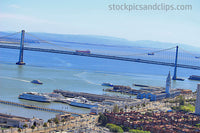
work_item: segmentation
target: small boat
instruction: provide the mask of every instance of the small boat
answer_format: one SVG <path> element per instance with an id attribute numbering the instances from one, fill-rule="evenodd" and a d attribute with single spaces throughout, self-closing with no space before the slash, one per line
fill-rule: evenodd
<path id="1" fill-rule="evenodd" d="M 101 84 L 102 86 L 113 87 L 113 84 L 109 83 L 103 83 Z"/>
<path id="2" fill-rule="evenodd" d="M 32 80 L 31 83 L 38 84 L 43 84 L 41 81 L 37 80 Z"/>
<path id="3" fill-rule="evenodd" d="M 148 55 L 154 55 L 153 51 L 152 53 L 148 53 Z"/>

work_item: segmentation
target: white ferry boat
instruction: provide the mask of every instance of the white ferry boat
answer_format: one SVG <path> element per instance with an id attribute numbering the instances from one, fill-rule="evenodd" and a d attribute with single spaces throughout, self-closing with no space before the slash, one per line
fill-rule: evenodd
<path id="1" fill-rule="evenodd" d="M 72 98 L 70 104 L 69 105 L 80 107 L 87 108 L 98 107 L 98 105 L 94 103 L 92 103 L 92 102 L 87 100 L 86 98 L 82 97 L 74 97 L 76 98 Z"/>
<path id="2" fill-rule="evenodd" d="M 29 100 L 33 101 L 44 102 L 51 102 L 51 98 L 47 95 L 42 93 L 32 92 L 25 92 L 21 94 L 20 94 L 18 98 L 21 99 Z"/>

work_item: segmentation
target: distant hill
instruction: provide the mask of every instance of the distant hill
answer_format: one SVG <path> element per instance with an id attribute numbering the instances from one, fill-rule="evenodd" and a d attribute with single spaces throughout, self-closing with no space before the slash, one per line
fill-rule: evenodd
<path id="1" fill-rule="evenodd" d="M 190 45 L 184 44 L 171 43 L 155 41 L 147 40 L 130 41 L 122 38 L 111 37 L 107 36 L 88 35 L 82 35 L 64 34 L 58 34 L 48 33 L 32 32 L 30 33 L 39 38 L 40 38 L 43 40 L 54 42 L 71 43 L 77 43 L 85 45 L 94 45 L 118 47 L 138 47 L 153 48 L 157 48 L 161 49 L 173 47 L 178 45 L 185 49 L 189 51 L 199 51 L 200 49 L 200 47 L 195 47 Z M 39 40 L 34 40 L 34 38 L 26 34 L 25 37 L 28 38 L 28 42 L 34 43 L 32 42 L 36 42 Z M 0 40 L 2 40 L 1 36 L 5 36 L 11 34 L 11 32 L 0 32 Z M 12 38 L 10 38 L 9 37 L 5 40 L 10 39 L 19 41 L 20 35 L 19 33 L 17 36 L 13 36 Z"/>

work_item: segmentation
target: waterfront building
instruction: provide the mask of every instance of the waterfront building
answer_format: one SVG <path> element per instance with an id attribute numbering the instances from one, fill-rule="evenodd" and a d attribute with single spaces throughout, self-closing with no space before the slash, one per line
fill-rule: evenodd
<path id="1" fill-rule="evenodd" d="M 0 113 L 0 126 L 3 127 L 13 127 L 24 128 L 22 127 L 26 124 L 28 127 L 29 129 L 33 124 L 36 125 L 43 125 L 44 121 L 44 120 L 36 118 L 28 118 L 17 116 L 5 114 Z"/>
<path id="2" fill-rule="evenodd" d="M 137 94 L 137 98 L 140 99 L 146 98 L 152 100 L 150 101 L 154 101 L 161 100 L 167 98 L 172 98 L 178 95 L 180 95 L 181 91 L 177 89 L 171 89 L 171 78 L 170 71 L 169 73 L 166 80 L 166 87 L 164 88 L 160 87 L 162 88 L 143 88 L 139 90 L 141 91 Z"/>
<path id="3" fill-rule="evenodd" d="M 197 94 L 196 98 L 195 111 L 196 114 L 200 115 L 200 84 L 197 84 Z"/>

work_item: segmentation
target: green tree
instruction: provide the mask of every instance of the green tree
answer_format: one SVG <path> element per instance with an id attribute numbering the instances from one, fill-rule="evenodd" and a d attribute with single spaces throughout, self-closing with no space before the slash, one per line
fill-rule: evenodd
<path id="1" fill-rule="evenodd" d="M 47 123 L 45 122 L 43 125 L 43 127 L 47 127 Z"/>
<path id="2" fill-rule="evenodd" d="M 124 111 L 122 107 L 120 110 L 120 112 L 123 112 Z"/>
<path id="3" fill-rule="evenodd" d="M 102 126 L 105 126 L 107 124 L 108 120 L 106 116 L 104 114 L 100 113 L 99 115 L 98 122 L 101 123 Z"/>
<path id="4" fill-rule="evenodd" d="M 18 132 L 22 132 L 21 128 L 18 128 Z"/>
<path id="5" fill-rule="evenodd" d="M 34 128 L 35 130 L 35 125 L 32 125 L 31 127 L 33 133 Z"/>
<path id="6" fill-rule="evenodd" d="M 24 123 L 23 128 L 27 128 L 28 126 L 29 125 L 25 124 Z"/>
<path id="7" fill-rule="evenodd" d="M 119 112 L 119 108 L 117 104 L 115 104 L 113 110 L 114 113 L 118 113 Z"/>
<path id="8" fill-rule="evenodd" d="M 49 118 L 48 123 L 51 123 L 53 121 L 50 119 Z"/>
<path id="9" fill-rule="evenodd" d="M 67 120 L 63 119 L 60 121 L 64 123 L 64 122 Z"/>
<path id="10" fill-rule="evenodd" d="M 110 129 L 109 130 L 112 132 L 123 133 L 124 132 L 122 128 L 121 127 L 114 124 L 111 124 L 110 123 L 106 124 L 106 127 Z"/>
<path id="11" fill-rule="evenodd" d="M 125 106 L 125 110 L 127 110 L 128 106 L 126 104 Z"/>
<path id="12" fill-rule="evenodd" d="M 180 95 L 179 98 L 179 105 L 185 105 L 185 99 L 183 95 Z"/>
<path id="13" fill-rule="evenodd" d="M 58 118 L 55 118 L 54 120 L 55 124 L 59 124 L 59 122 Z"/>
<path id="14" fill-rule="evenodd" d="M 130 106 L 131 111 L 133 108 L 133 106 Z"/>
<path id="15" fill-rule="evenodd" d="M 129 133 L 152 133 L 149 131 L 144 131 L 135 129 L 131 129 L 130 128 Z"/>

